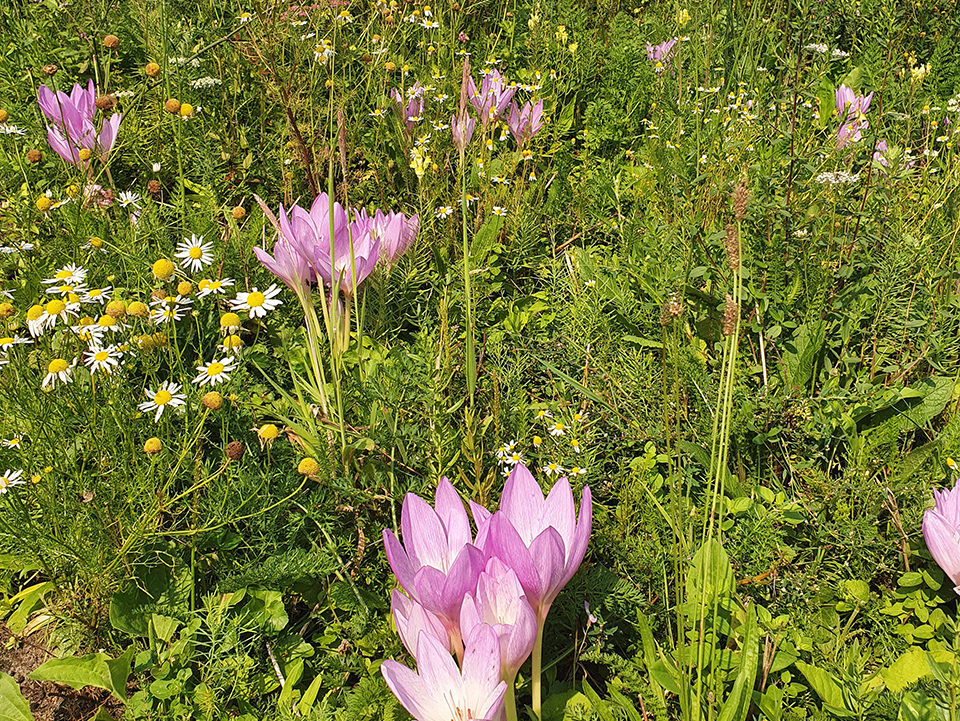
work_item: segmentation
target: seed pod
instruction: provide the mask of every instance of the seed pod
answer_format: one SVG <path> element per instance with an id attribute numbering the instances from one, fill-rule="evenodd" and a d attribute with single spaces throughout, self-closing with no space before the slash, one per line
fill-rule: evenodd
<path id="1" fill-rule="evenodd" d="M 179 112 L 181 105 L 179 101 L 175 98 L 171 98 L 166 101 L 164 106 L 167 112 L 175 114 Z"/>
<path id="2" fill-rule="evenodd" d="M 161 192 L 162 187 L 160 181 L 153 179 L 147 182 L 147 189 L 148 193 L 152 196 L 158 196 Z"/>
<path id="3" fill-rule="evenodd" d="M 49 76 L 53 76 L 57 73 L 59 69 L 58 65 L 54 64 L 49 64 L 42 66 L 41 71 L 45 74 Z"/>
<path id="4" fill-rule="evenodd" d="M 727 256 L 727 263 L 730 270 L 734 272 L 739 270 L 741 260 L 740 255 L 740 247 L 737 227 L 729 222 L 725 227 L 725 236 L 724 243 Z"/>
<path id="5" fill-rule="evenodd" d="M 27 161 L 31 163 L 35 163 L 39 162 L 42 158 L 42 152 L 36 149 L 32 149 L 27 152 L 26 157 Z"/>
<path id="6" fill-rule="evenodd" d="M 727 294 L 725 303 L 724 316 L 722 323 L 722 329 L 725 336 L 730 336 L 735 330 L 739 317 L 739 307 L 732 295 Z"/>
<path id="7" fill-rule="evenodd" d="M 241 442 L 237 441 L 231 441 L 226 448 L 226 454 L 231 461 L 236 461 L 241 459 L 245 452 L 245 448 Z"/>
<path id="8" fill-rule="evenodd" d="M 738 222 L 742 220 L 745 215 L 747 206 L 751 193 L 744 181 L 740 181 L 735 188 L 734 193 L 734 208 L 735 218 Z"/>
<path id="9" fill-rule="evenodd" d="M 120 41 L 118 37 L 112 34 L 108 34 L 103 40 L 104 44 L 108 49 L 115 50 L 119 47 Z"/>
<path id="10" fill-rule="evenodd" d="M 114 94 L 99 95 L 95 101 L 95 106 L 102 111 L 112 110 L 117 104 L 117 100 Z"/>

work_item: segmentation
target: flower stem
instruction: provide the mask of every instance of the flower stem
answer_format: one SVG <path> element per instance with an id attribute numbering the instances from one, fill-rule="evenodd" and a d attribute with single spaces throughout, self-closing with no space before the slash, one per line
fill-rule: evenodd
<path id="1" fill-rule="evenodd" d="M 545 624 L 545 618 L 538 618 L 538 625 L 536 638 L 532 654 L 532 673 L 531 682 L 533 711 L 538 719 L 542 719 L 541 708 L 541 684 L 542 650 L 543 632 Z"/>
<path id="2" fill-rule="evenodd" d="M 505 701 L 506 721 L 518 721 L 515 694 L 515 679 L 508 681 Z"/>

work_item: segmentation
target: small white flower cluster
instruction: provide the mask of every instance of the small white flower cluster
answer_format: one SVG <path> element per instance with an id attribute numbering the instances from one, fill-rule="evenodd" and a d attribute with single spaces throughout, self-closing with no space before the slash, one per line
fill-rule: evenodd
<path id="1" fill-rule="evenodd" d="M 839 59 L 846 58 L 850 57 L 850 53 L 843 51 L 838 48 L 831 51 L 831 56 Z"/>
<path id="2" fill-rule="evenodd" d="M 222 81 L 220 79 L 212 77 L 201 77 L 191 82 L 190 86 L 195 89 L 203 89 L 222 85 Z"/>
<path id="3" fill-rule="evenodd" d="M 851 184 L 858 182 L 859 178 L 859 174 L 842 171 L 837 171 L 833 172 L 824 172 L 817 175 L 815 179 L 817 183 L 822 184 L 834 185 Z"/>
<path id="4" fill-rule="evenodd" d="M 821 54 L 826 54 L 828 50 L 828 46 L 826 44 L 818 43 L 812 43 L 807 45 L 806 45 L 804 49 Z"/>
<path id="5" fill-rule="evenodd" d="M 194 58 L 190 59 L 182 56 L 168 58 L 168 64 L 178 66 L 182 66 L 188 63 L 195 68 L 199 67 L 200 63 L 199 58 Z"/>

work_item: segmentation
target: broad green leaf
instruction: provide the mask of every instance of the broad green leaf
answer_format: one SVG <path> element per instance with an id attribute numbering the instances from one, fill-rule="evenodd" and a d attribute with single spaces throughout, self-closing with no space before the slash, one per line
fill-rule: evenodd
<path id="1" fill-rule="evenodd" d="M 319 691 L 322 685 L 323 677 L 319 674 L 311 683 L 304 693 L 297 706 L 299 713 L 303 716 L 309 716 Z"/>
<path id="2" fill-rule="evenodd" d="M 662 697 L 663 693 L 657 680 L 653 675 L 653 667 L 657 662 L 657 649 L 649 624 L 646 619 L 643 610 L 637 610 L 637 617 L 638 625 L 641 637 L 643 652 L 643 660 L 648 674 L 652 692 L 659 698 Z"/>
<path id="3" fill-rule="evenodd" d="M 79 691 L 86 686 L 92 686 L 106 690 L 122 701 L 126 701 L 126 685 L 131 669 L 131 662 L 136 649 L 132 644 L 126 652 L 115 660 L 102 653 L 94 653 L 79 657 L 52 659 L 44 663 L 29 676 L 34 681 L 50 681 L 67 685 Z"/>
<path id="4" fill-rule="evenodd" d="M 812 688 L 824 703 L 836 709 L 844 709 L 848 711 L 845 706 L 841 687 L 835 678 L 825 670 L 798 660 L 796 666 L 804 676 Z"/>
<path id="5" fill-rule="evenodd" d="M 630 700 L 616 689 L 608 684 L 608 693 L 612 701 L 619 707 L 624 710 L 627 716 L 630 721 L 643 721 L 642 717 Z"/>
<path id="6" fill-rule="evenodd" d="M 754 702 L 768 721 L 780 721 L 782 716 L 783 707 L 783 692 L 778 686 L 774 686 L 767 689 L 765 693 L 761 694 L 755 690 L 753 696 Z"/>
<path id="7" fill-rule="evenodd" d="M 893 692 L 900 692 L 919 680 L 931 674 L 931 670 L 927 660 L 927 653 L 921 647 L 912 647 L 898 658 L 889 668 L 883 669 L 881 673 L 885 686 Z"/>
<path id="8" fill-rule="evenodd" d="M 856 600 L 864 603 L 868 601 L 870 596 L 870 591 L 869 584 L 865 581 L 857 579 L 844 580 L 844 587 L 847 593 Z"/>
<path id="9" fill-rule="evenodd" d="M 686 584 L 687 600 L 696 604 L 705 603 L 709 605 L 717 598 L 723 596 L 732 596 L 735 589 L 735 577 L 725 550 L 718 540 L 709 540 L 697 550 L 693 557 L 691 566 L 687 572 Z"/>
<path id="10" fill-rule="evenodd" d="M 10 631 L 16 634 L 22 633 L 26 628 L 30 614 L 40 603 L 43 594 L 54 588 L 54 584 L 50 582 L 43 582 L 23 590 L 10 599 L 10 605 L 17 607 L 7 620 L 6 624 Z"/>
<path id="11" fill-rule="evenodd" d="M 109 613 L 110 621 L 114 628 L 130 635 L 146 637 L 149 633 L 149 623 L 153 613 L 176 618 L 185 616 L 189 611 L 189 603 L 192 579 L 189 567 L 182 567 L 172 570 L 158 566 L 146 570 L 125 589 L 114 594 L 111 600 Z"/>
<path id="12" fill-rule="evenodd" d="M 797 389 L 805 388 L 811 379 L 814 369 L 816 359 L 823 345 L 826 325 L 823 321 L 816 321 L 799 326 L 790 340 L 783 344 L 782 353 L 784 368 L 785 381 L 788 386 Z"/>
<path id="13" fill-rule="evenodd" d="M 919 689 L 905 693 L 902 698 L 897 721 L 947 721 L 950 716 L 949 710 L 938 706 L 935 699 L 929 696 L 925 691 Z"/>
<path id="14" fill-rule="evenodd" d="M 23 696 L 17 683 L 13 677 L 0 671 L 0 721 L 34 721 L 30 711 L 29 704 Z"/>
<path id="15" fill-rule="evenodd" d="M 742 647 L 739 671 L 730 694 L 724 703 L 718 717 L 718 721 L 741 721 L 745 719 L 749 710 L 759 662 L 759 632 L 757 622 L 756 607 L 751 603 L 748 608 L 746 621 L 742 630 Z"/>

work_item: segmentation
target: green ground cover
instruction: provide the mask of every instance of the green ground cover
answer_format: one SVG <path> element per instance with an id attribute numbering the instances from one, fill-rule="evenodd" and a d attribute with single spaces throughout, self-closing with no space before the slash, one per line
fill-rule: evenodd
<path id="1" fill-rule="evenodd" d="M 938 501 L 943 528 L 920 532 L 936 490 L 954 487 L 960 455 L 960 195 L 960 7 L 955 0 L 763 0 L 713 3 L 528 0 L 262 2 L 15 0 L 0 7 L 0 593 L 8 651 L 38 643 L 55 657 L 37 670 L 0 667 L 0 719 L 42 718 L 25 676 L 88 690 L 96 713 L 134 719 L 406 719 L 408 712 L 387 686 L 392 660 L 428 674 L 418 643 L 400 641 L 387 529 L 412 549 L 411 493 L 430 502 L 446 477 L 462 498 L 496 512 L 507 477 L 527 467 L 543 490 L 570 487 L 582 519 L 592 508 L 592 533 L 579 571 L 565 519 L 528 521 L 557 535 L 571 578 L 542 615 L 514 554 L 474 509 L 476 552 L 504 560 L 538 615 L 538 647 L 507 693 L 506 719 L 960 719 L 960 637 L 956 623 L 960 522 L 950 495 Z M 420 721 L 480 718 L 451 701 L 447 711 L 415 713 Z M 456 630 L 442 661 L 481 652 Z M 455 535 L 439 500 L 446 536 L 426 535 L 419 553 L 429 555 Z M 530 551 L 543 574 L 554 551 Z"/>

